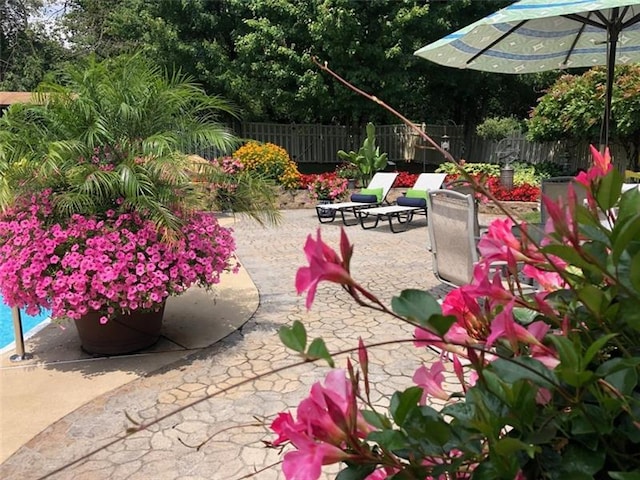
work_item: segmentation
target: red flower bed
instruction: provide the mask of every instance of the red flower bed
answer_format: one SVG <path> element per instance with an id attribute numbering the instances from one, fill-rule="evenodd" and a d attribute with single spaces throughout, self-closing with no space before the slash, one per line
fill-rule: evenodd
<path id="1" fill-rule="evenodd" d="M 299 187 L 297 188 L 303 189 L 307 189 L 309 184 L 310 183 L 315 180 L 318 175 L 316 174 L 300 174 L 299 179 Z"/>
<path id="2" fill-rule="evenodd" d="M 413 187 L 418 176 L 418 174 L 414 174 L 407 172 L 401 171 L 403 172 L 398 172 L 397 171 L 398 175 L 393 185 L 394 188 L 408 188 Z"/>
<path id="3" fill-rule="evenodd" d="M 510 189 L 505 188 L 500 182 L 500 178 L 496 176 L 487 177 L 475 176 L 476 180 L 483 184 L 496 199 L 500 201 L 511 201 L 534 202 L 538 201 L 540 196 L 540 187 L 529 184 L 523 184 L 515 186 Z M 459 175 L 446 175 L 445 184 L 459 180 Z M 465 181 L 461 181 L 464 185 Z"/>

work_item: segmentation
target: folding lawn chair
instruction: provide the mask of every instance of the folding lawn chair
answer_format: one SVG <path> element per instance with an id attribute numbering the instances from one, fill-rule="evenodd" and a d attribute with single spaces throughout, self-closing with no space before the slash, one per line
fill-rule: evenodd
<path id="1" fill-rule="evenodd" d="M 381 205 L 385 200 L 398 174 L 395 172 L 376 172 L 368 186 L 357 193 L 352 194 L 351 201 L 332 204 L 324 204 L 316 205 L 316 211 L 318 219 L 320 223 L 329 223 L 334 221 L 337 213 L 339 213 L 345 226 L 355 225 L 357 222 L 357 210 L 363 208 L 373 207 Z M 348 223 L 345 213 L 349 213 L 356 217 L 356 221 Z"/>
<path id="2" fill-rule="evenodd" d="M 396 201 L 396 205 L 382 206 L 358 209 L 356 213 L 363 229 L 371 229 L 376 227 L 381 220 L 387 220 L 391 230 L 394 234 L 405 231 L 412 220 L 415 214 L 427 216 L 427 195 L 429 191 L 436 190 L 440 188 L 447 174 L 437 173 L 423 173 L 418 176 L 412 188 L 407 191 L 404 196 L 399 197 Z M 398 220 L 396 226 L 394 226 L 394 219 Z"/>
<path id="3" fill-rule="evenodd" d="M 469 195 L 451 190 L 436 190 L 428 193 L 427 204 L 428 227 L 430 242 L 430 250 L 433 256 L 432 266 L 435 276 L 442 282 L 451 286 L 461 286 L 469 283 L 472 278 L 474 265 L 478 262 L 476 208 L 473 195 Z"/>
<path id="4" fill-rule="evenodd" d="M 579 205 L 588 197 L 584 186 L 576 181 L 575 177 L 567 176 L 563 176 L 559 177 L 553 177 L 541 180 L 541 197 L 540 201 L 541 205 L 541 225 L 544 229 L 549 215 L 542 197 L 547 197 L 556 202 L 557 202 L 561 199 L 565 201 L 568 197 L 569 185 L 573 184 L 573 185 Z"/>

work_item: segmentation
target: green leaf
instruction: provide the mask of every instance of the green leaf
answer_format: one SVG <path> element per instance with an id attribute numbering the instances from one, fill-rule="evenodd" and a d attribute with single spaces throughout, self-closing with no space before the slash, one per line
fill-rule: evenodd
<path id="1" fill-rule="evenodd" d="M 600 313 L 602 311 L 604 302 L 606 301 L 604 292 L 600 289 L 594 285 L 585 285 L 584 287 L 576 289 L 577 297 L 583 302 L 587 308 L 596 313 Z"/>
<path id="2" fill-rule="evenodd" d="M 605 449 L 599 449 L 594 451 L 575 444 L 570 444 L 566 449 L 562 456 L 562 463 L 560 469 L 564 474 L 571 475 L 588 475 L 593 476 L 603 467 L 605 459 Z M 575 479 L 580 477 L 571 477 Z"/>
<path id="3" fill-rule="evenodd" d="M 442 314 L 441 307 L 435 298 L 425 291 L 414 289 L 408 289 L 402 291 L 399 297 L 393 297 L 391 304 L 394 313 L 407 318 L 424 326 L 428 326 L 428 322 L 431 316 L 435 314 Z"/>
<path id="4" fill-rule="evenodd" d="M 616 170 L 614 169 L 602 178 L 596 193 L 596 200 L 600 208 L 604 210 L 608 210 L 612 208 L 617 204 L 619 199 L 623 181 L 623 176 Z"/>
<path id="5" fill-rule="evenodd" d="M 361 413 L 366 421 L 366 422 L 375 427 L 382 430 L 391 427 L 391 423 L 387 417 L 376 412 L 369 410 L 361 410 Z"/>
<path id="6" fill-rule="evenodd" d="M 340 471 L 336 477 L 336 480 L 363 480 L 367 478 L 375 469 L 377 465 L 365 465 L 349 464 L 348 467 Z"/>
<path id="7" fill-rule="evenodd" d="M 608 360 L 597 368 L 596 373 L 599 377 L 603 378 L 616 372 L 630 368 L 636 368 L 640 363 L 640 357 L 635 357 L 631 358 L 615 358 Z"/>
<path id="8" fill-rule="evenodd" d="M 297 320 L 293 323 L 292 327 L 284 326 L 280 328 L 278 333 L 281 340 L 285 346 L 297 352 L 302 353 L 304 352 L 306 346 L 307 338 L 305 327 L 300 321 Z"/>
<path id="9" fill-rule="evenodd" d="M 638 374 L 635 367 L 628 367 L 624 369 L 619 370 L 605 377 L 604 379 L 620 392 L 624 395 L 631 395 L 635 390 L 638 384 Z"/>
<path id="10" fill-rule="evenodd" d="M 451 426 L 442 419 L 436 410 L 428 406 L 421 407 L 410 411 L 402 426 L 407 435 L 410 439 L 418 439 L 431 442 L 439 446 L 443 446 L 452 438 L 452 431 Z"/>
<path id="11" fill-rule="evenodd" d="M 539 386 L 550 388 L 559 383 L 555 374 L 540 362 L 532 358 L 526 357 L 521 357 L 509 360 L 503 359 L 498 359 L 491 363 L 490 366 L 494 372 L 500 376 L 505 383 L 514 383 L 519 380 L 529 380 Z"/>
<path id="12" fill-rule="evenodd" d="M 402 426 L 409 412 L 418 409 L 418 403 L 422 395 L 422 389 L 419 387 L 411 387 L 402 392 L 395 392 L 391 398 L 390 411 L 395 422 L 398 426 Z"/>
<path id="13" fill-rule="evenodd" d="M 581 357 L 580 353 L 569 339 L 563 336 L 553 335 L 549 335 L 549 341 L 554 344 L 558 353 L 563 367 L 568 369 L 577 371 L 583 369 L 581 362 Z"/>
<path id="14" fill-rule="evenodd" d="M 335 364 L 325 344 L 324 340 L 320 338 L 315 338 L 312 342 L 309 347 L 306 354 L 309 358 L 314 359 L 322 358 L 322 359 L 326 360 L 329 366 L 333 368 Z"/>
<path id="15" fill-rule="evenodd" d="M 629 271 L 629 279 L 632 285 L 636 292 L 640 292 L 640 255 L 634 255 L 631 260 L 631 263 Z"/>
<path id="16" fill-rule="evenodd" d="M 541 251 L 548 254 L 556 255 L 571 265 L 582 268 L 591 268 L 592 264 L 585 259 L 571 246 L 565 245 L 553 244 L 540 249 Z"/>
<path id="17" fill-rule="evenodd" d="M 392 430 L 382 430 L 369 433 L 367 436 L 367 440 L 377 443 L 382 447 L 388 450 L 398 450 L 407 447 L 407 441 L 404 435 L 400 431 Z"/>
<path id="18" fill-rule="evenodd" d="M 613 338 L 617 336 L 617 334 L 607 334 L 595 340 L 589 347 L 585 353 L 583 360 L 583 365 L 588 365 L 599 351 Z"/>
<path id="19" fill-rule="evenodd" d="M 640 468 L 630 472 L 623 472 L 609 471 L 608 474 L 611 479 L 616 480 L 640 480 Z"/>
<path id="20" fill-rule="evenodd" d="M 539 314 L 537 311 L 528 308 L 520 307 L 514 307 L 513 310 L 514 319 L 519 323 L 526 326 L 533 322 Z"/>
<path id="21" fill-rule="evenodd" d="M 619 202 L 619 206 L 616 225 L 619 223 L 623 223 L 634 217 L 639 211 L 640 191 L 634 188 L 622 194 Z"/>
<path id="22" fill-rule="evenodd" d="M 533 458 L 536 452 L 536 446 L 527 444 L 516 438 L 505 437 L 498 440 L 494 446 L 496 453 L 507 456 L 516 454 L 519 452 L 524 451 L 531 458 Z"/>
<path id="23" fill-rule="evenodd" d="M 631 241 L 639 237 L 640 235 L 640 214 L 637 214 L 628 220 L 618 225 L 617 223 L 614 229 L 614 239 L 612 251 L 612 259 L 615 265 L 617 264 L 621 256 Z"/>
<path id="24" fill-rule="evenodd" d="M 449 330 L 452 325 L 456 322 L 456 318 L 451 315 L 445 316 L 437 314 L 433 314 L 429 319 L 426 326 L 431 330 L 435 332 L 441 336 L 444 336 Z"/>

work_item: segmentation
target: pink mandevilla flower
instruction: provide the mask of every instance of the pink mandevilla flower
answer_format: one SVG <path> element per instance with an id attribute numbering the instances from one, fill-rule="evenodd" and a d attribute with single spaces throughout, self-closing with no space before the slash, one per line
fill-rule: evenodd
<path id="1" fill-rule="evenodd" d="M 295 284 L 298 294 L 307 291 L 306 306 L 307 310 L 312 306 L 317 288 L 318 283 L 324 280 L 345 285 L 351 285 L 354 283 L 349 273 L 349 264 L 352 248 L 344 231 L 342 229 L 340 244 L 343 259 L 330 247 L 322 241 L 321 236 L 320 229 L 318 229 L 315 241 L 310 234 L 308 237 L 304 249 L 309 265 L 308 267 L 301 267 L 296 274 Z"/>
<path id="2" fill-rule="evenodd" d="M 300 403 L 297 410 L 297 420 L 289 413 L 280 413 L 271 425 L 271 429 L 279 435 L 272 445 L 279 445 L 289 441 L 298 450 L 285 454 L 283 469 L 287 480 L 302 479 L 314 480 L 320 477 L 321 465 L 339 462 L 350 457 L 342 449 L 347 439 L 355 437 L 364 438 L 373 428 L 364 419 L 358 410 L 352 386 L 343 370 L 333 370 L 326 375 L 324 386 L 318 382 L 313 385 L 309 396 Z"/>
<path id="3" fill-rule="evenodd" d="M 421 400 L 422 405 L 426 404 L 429 397 L 434 397 L 443 400 L 448 400 L 450 396 L 442 387 L 442 383 L 445 379 L 443 374 L 444 368 L 442 361 L 436 361 L 428 368 L 423 365 L 416 370 L 413 376 L 413 381 L 424 390 Z"/>
<path id="4" fill-rule="evenodd" d="M 576 177 L 576 181 L 580 183 L 586 187 L 590 187 L 593 182 L 603 177 L 613 169 L 609 148 L 605 148 L 604 154 L 602 154 L 592 145 L 590 145 L 590 149 L 593 159 L 593 166 L 586 172 L 580 172 Z"/>

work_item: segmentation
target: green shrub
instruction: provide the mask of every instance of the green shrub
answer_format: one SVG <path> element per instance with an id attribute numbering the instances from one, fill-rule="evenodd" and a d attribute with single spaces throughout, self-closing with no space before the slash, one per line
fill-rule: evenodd
<path id="1" fill-rule="evenodd" d="M 498 176 L 500 173 L 500 166 L 496 164 L 484 163 L 464 163 L 464 168 L 469 174 L 476 175 Z M 458 168 L 453 162 L 443 162 L 435 171 L 438 173 L 445 173 L 450 175 L 460 173 Z"/>
<path id="2" fill-rule="evenodd" d="M 513 117 L 493 117 L 486 119 L 476 127 L 476 133 L 483 139 L 494 141 L 499 141 L 515 133 L 520 133 L 522 130 L 522 122 Z"/>
<path id="3" fill-rule="evenodd" d="M 515 162 L 510 165 L 514 168 L 514 186 L 527 184 L 536 186 L 541 184 L 542 179 L 561 175 L 563 174 L 562 167 L 552 162 L 545 161 L 537 164 L 533 164 L 525 162 Z M 464 163 L 464 168 L 469 174 L 476 175 L 480 174 L 488 176 L 500 176 L 500 165 L 489 163 Z M 445 173 L 449 175 L 454 175 L 459 173 L 458 167 L 453 162 L 443 162 L 436 170 L 436 172 Z"/>

